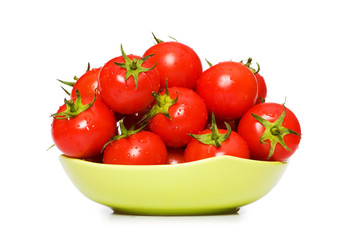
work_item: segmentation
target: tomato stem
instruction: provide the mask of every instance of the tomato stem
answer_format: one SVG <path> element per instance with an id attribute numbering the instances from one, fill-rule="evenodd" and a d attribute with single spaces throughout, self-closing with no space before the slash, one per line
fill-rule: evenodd
<path id="1" fill-rule="evenodd" d="M 251 66 L 253 58 L 252 60 L 252 58 L 248 58 L 246 64 L 245 62 L 244 64 L 242 59 L 241 63 L 251 70 L 253 74 L 259 73 L 260 69 L 260 64 L 259 66 L 258 62 L 256 62 L 257 68 L 257 70 L 252 67 Z"/>
<path id="2" fill-rule="evenodd" d="M 132 64 L 131 62 L 130 69 L 132 70 L 136 70 L 137 68 L 137 59 L 133 59 Z"/>
<path id="3" fill-rule="evenodd" d="M 140 124 L 144 124 L 146 125 L 149 120 L 159 113 L 164 115 L 166 117 L 171 120 L 171 118 L 169 112 L 169 108 L 175 104 L 178 100 L 178 93 L 176 93 L 176 98 L 174 99 L 171 98 L 169 92 L 167 83 L 167 79 L 166 81 L 165 88 L 165 92 L 163 95 L 159 93 L 157 93 L 153 91 L 152 94 L 156 101 L 156 102 L 150 110 L 144 115 L 140 121 Z"/>
<path id="4" fill-rule="evenodd" d="M 91 107 L 94 103 L 96 99 L 96 88 L 95 91 L 94 97 L 91 103 L 83 105 L 81 101 L 81 98 L 79 90 L 76 89 L 76 97 L 75 101 L 71 100 L 64 99 L 65 107 L 66 105 L 66 109 L 65 111 L 53 114 L 50 116 L 56 119 L 62 119 L 73 118 L 77 116 L 81 113 L 85 111 Z"/>
<path id="5" fill-rule="evenodd" d="M 260 122 L 265 129 L 265 130 L 259 139 L 262 144 L 266 144 L 266 140 L 269 140 L 270 148 L 269 154 L 267 158 L 268 159 L 269 159 L 273 156 L 277 143 L 278 143 L 284 148 L 289 151 L 292 151 L 286 144 L 283 137 L 289 134 L 293 134 L 298 136 L 300 137 L 302 136 L 298 133 L 290 129 L 286 128 L 282 126 L 286 113 L 286 108 L 284 105 L 284 110 L 280 116 L 272 123 L 261 117 L 257 115 L 252 113 L 252 115 L 256 120 Z"/>
<path id="6" fill-rule="evenodd" d="M 143 130 L 146 125 L 144 125 L 137 129 L 135 129 L 136 123 L 133 124 L 130 129 L 128 129 L 125 127 L 123 119 L 122 119 L 118 121 L 119 125 L 119 130 L 120 134 L 113 136 L 103 147 L 101 152 L 105 151 L 104 150 L 111 142 L 119 140 L 124 138 L 128 138 L 133 135 Z"/>
<path id="7" fill-rule="evenodd" d="M 274 135 L 280 135 L 280 131 L 277 127 L 273 127 L 271 130 L 271 133 Z"/>
<path id="8" fill-rule="evenodd" d="M 211 129 L 210 127 L 211 133 L 209 134 L 199 134 L 201 135 L 193 134 L 188 134 L 192 137 L 203 144 L 212 145 L 216 147 L 220 147 L 224 141 L 225 141 L 230 137 L 231 133 L 231 129 L 230 125 L 226 122 L 225 123 L 227 131 L 228 132 L 224 134 L 220 134 L 217 126 L 215 116 L 213 112 L 212 114 L 212 124 Z"/>
<path id="9" fill-rule="evenodd" d="M 126 69 L 125 80 L 129 80 L 127 79 L 131 76 L 133 76 L 136 87 L 137 90 L 138 88 L 138 81 L 139 75 L 140 73 L 149 71 L 154 69 L 156 65 L 155 63 L 151 68 L 146 68 L 142 67 L 142 64 L 148 59 L 154 55 L 154 54 L 149 55 L 144 57 L 140 59 L 134 58 L 133 60 L 129 58 L 126 54 L 123 49 L 123 47 L 121 44 L 121 50 L 122 56 L 125 62 L 126 63 L 122 63 L 114 62 L 114 64 L 125 69 Z"/>

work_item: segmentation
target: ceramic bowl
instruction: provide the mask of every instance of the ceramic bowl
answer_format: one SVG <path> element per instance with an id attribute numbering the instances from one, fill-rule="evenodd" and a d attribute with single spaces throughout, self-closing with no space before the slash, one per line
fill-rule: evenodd
<path id="1" fill-rule="evenodd" d="M 192 162 L 173 165 L 149 165 L 145 166 L 133 165 L 112 165 L 71 158 L 61 155 L 59 158 L 67 174 L 75 186 L 87 197 L 96 202 L 109 207 L 116 213 L 143 215 L 200 215 L 236 213 L 240 207 L 252 203 L 265 195 L 274 187 L 281 177 L 287 166 L 287 163 L 268 161 L 261 161 L 238 158 L 230 156 L 219 156 Z"/>

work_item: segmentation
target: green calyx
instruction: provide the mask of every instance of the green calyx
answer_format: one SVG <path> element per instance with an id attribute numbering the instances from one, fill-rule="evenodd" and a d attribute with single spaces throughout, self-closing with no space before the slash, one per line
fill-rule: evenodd
<path id="1" fill-rule="evenodd" d="M 165 92 L 162 96 L 160 93 L 153 92 L 152 94 L 156 101 L 156 102 L 152 108 L 144 115 L 140 121 L 141 125 L 145 124 L 152 118 L 159 113 L 162 114 L 166 117 L 171 120 L 171 118 L 169 112 L 169 108 L 175 104 L 178 100 L 178 92 L 175 99 L 172 99 L 170 96 L 167 84 L 167 82 L 166 81 Z"/>
<path id="2" fill-rule="evenodd" d="M 241 63 L 251 70 L 253 74 L 259 73 L 260 69 L 260 64 L 259 66 L 258 62 L 256 62 L 257 68 L 257 70 L 252 67 L 251 68 L 252 62 L 252 58 L 248 58 L 247 62 L 245 64 L 242 59 Z"/>
<path id="3" fill-rule="evenodd" d="M 153 37 L 157 44 L 162 43 L 160 42 L 165 42 L 162 40 L 157 38 L 153 32 L 152 33 Z"/>
<path id="4" fill-rule="evenodd" d="M 129 138 L 130 136 L 135 134 L 143 130 L 143 128 L 147 125 L 144 125 L 141 127 L 137 129 L 135 129 L 136 123 L 133 124 L 130 129 L 126 129 L 125 125 L 124 127 L 123 119 L 122 119 L 118 121 L 119 124 L 120 134 L 113 137 L 103 146 L 102 151 L 103 152 L 104 150 L 111 142 L 119 140 L 125 138 Z"/>
<path id="5" fill-rule="evenodd" d="M 156 44 L 158 44 L 164 42 L 163 40 L 157 38 L 153 32 L 152 33 L 153 37 L 156 42 Z M 179 41 L 173 37 L 169 36 L 168 37 L 177 42 Z"/>
<path id="6" fill-rule="evenodd" d="M 74 87 L 74 86 L 76 82 L 79 78 L 76 76 L 74 76 L 73 80 L 74 80 L 73 82 L 65 81 L 58 79 L 56 80 L 63 84 L 67 86 Z M 67 91 L 62 85 L 61 87 L 66 94 L 70 96 L 71 95 L 69 91 Z M 88 62 L 87 68 L 86 72 L 90 71 L 90 63 Z"/>
<path id="7" fill-rule="evenodd" d="M 289 151 L 292 151 L 286 144 L 283 137 L 289 134 L 293 134 L 298 136 L 300 137 L 302 136 L 298 133 L 290 129 L 283 127 L 282 124 L 286 114 L 286 107 L 284 107 L 284 110 L 280 116 L 273 123 L 268 121 L 265 119 L 257 115 L 252 113 L 252 116 L 264 126 L 265 130 L 264 132 L 259 139 L 262 144 L 266 144 L 265 140 L 269 140 L 270 146 L 270 150 L 267 159 L 269 159 L 273 156 L 277 143 L 278 143 L 284 148 Z"/>
<path id="8" fill-rule="evenodd" d="M 217 126 L 215 118 L 214 113 L 212 113 L 212 125 L 210 129 L 211 131 L 211 133 L 207 134 L 195 135 L 197 134 L 189 134 L 189 135 L 203 144 L 212 145 L 216 147 L 220 147 L 222 143 L 228 139 L 231 133 L 231 129 L 230 125 L 226 122 L 225 123 L 227 129 L 227 133 L 223 134 L 220 134 Z"/>
<path id="9" fill-rule="evenodd" d="M 212 68 L 213 64 L 211 62 L 206 59 L 205 60 L 210 68 L 211 66 Z"/>
<path id="10" fill-rule="evenodd" d="M 149 55 L 144 57 L 140 59 L 135 58 L 132 60 L 127 56 L 123 49 L 122 44 L 121 46 L 121 52 L 124 59 L 125 63 L 122 63 L 114 62 L 116 65 L 125 69 L 126 69 L 125 79 L 128 80 L 129 76 L 133 76 L 136 87 L 137 89 L 138 87 L 138 81 L 139 75 L 140 73 L 149 71 L 154 69 L 156 65 L 155 63 L 154 66 L 150 68 L 145 68 L 141 66 L 145 61 L 154 55 L 154 54 Z"/>
<path id="11" fill-rule="evenodd" d="M 96 99 L 96 93 L 91 103 L 83 105 L 81 101 L 80 91 L 76 90 L 76 97 L 75 101 L 71 100 L 68 100 L 64 99 L 65 107 L 66 105 L 66 109 L 65 111 L 53 114 L 50 116 L 56 119 L 62 119 L 73 118 L 77 116 L 81 113 L 85 111 L 91 107 L 94 103 Z"/>

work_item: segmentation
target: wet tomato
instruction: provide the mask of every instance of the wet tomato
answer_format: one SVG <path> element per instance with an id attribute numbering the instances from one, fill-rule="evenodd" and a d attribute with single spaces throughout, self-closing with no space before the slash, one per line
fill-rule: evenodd
<path id="1" fill-rule="evenodd" d="M 202 73 L 202 65 L 200 59 L 194 50 L 188 46 L 184 44 L 177 42 L 164 42 L 156 38 L 158 43 L 147 50 L 143 55 L 146 56 L 153 54 L 155 55 L 148 61 L 153 64 L 157 64 L 156 67 L 160 75 L 161 89 L 165 88 L 166 80 L 169 87 L 183 87 L 187 88 L 194 89 L 196 85 L 198 79 Z"/>
<path id="2" fill-rule="evenodd" d="M 213 112 L 218 120 L 226 121 L 231 120 L 235 120 L 239 118 L 250 108 L 255 104 L 257 96 L 257 81 L 253 73 L 244 65 L 238 62 L 228 61 L 230 62 L 222 62 L 215 65 L 204 71 L 197 83 L 196 91 L 204 100 L 207 106 L 209 112 Z"/>
<path id="3" fill-rule="evenodd" d="M 252 159 L 262 160 L 279 161 L 285 162 L 295 151 L 299 144 L 301 137 L 301 130 L 299 122 L 294 113 L 283 105 L 276 103 L 260 103 L 251 108 L 248 112 L 244 114 L 239 123 L 238 132 L 247 142 L 250 149 Z"/>

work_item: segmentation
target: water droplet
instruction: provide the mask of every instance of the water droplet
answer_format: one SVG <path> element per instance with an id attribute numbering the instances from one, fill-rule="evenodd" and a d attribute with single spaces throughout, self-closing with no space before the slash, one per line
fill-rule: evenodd
<path id="1" fill-rule="evenodd" d="M 142 143 L 146 143 L 147 142 L 146 139 L 142 138 L 138 139 L 138 142 Z"/>

